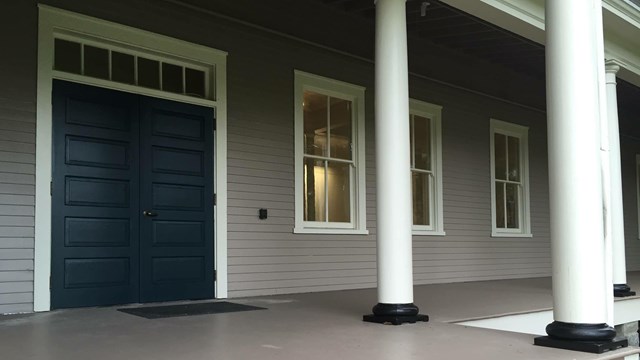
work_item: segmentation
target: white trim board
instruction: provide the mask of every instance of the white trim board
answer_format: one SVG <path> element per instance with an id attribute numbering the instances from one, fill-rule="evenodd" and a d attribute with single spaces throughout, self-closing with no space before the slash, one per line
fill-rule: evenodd
<path id="1" fill-rule="evenodd" d="M 34 280 L 34 311 L 50 311 L 50 293 L 49 284 L 51 272 L 51 208 L 50 185 L 52 170 L 52 113 L 51 100 L 53 79 L 62 79 L 121 91 L 132 92 L 182 102 L 187 102 L 214 108 L 216 113 L 214 190 L 217 195 L 217 205 L 214 211 L 215 237 L 214 250 L 217 279 L 215 286 L 215 298 L 224 298 L 228 297 L 227 262 L 227 148 L 226 53 L 221 51 L 118 24 L 66 11 L 39 4 L 36 146 L 36 182 Z M 165 55 L 171 58 L 207 65 L 215 69 L 215 100 L 193 98 L 96 79 L 53 71 L 54 37 L 58 34 L 74 34 L 107 43 L 116 43 L 133 48 Z"/>

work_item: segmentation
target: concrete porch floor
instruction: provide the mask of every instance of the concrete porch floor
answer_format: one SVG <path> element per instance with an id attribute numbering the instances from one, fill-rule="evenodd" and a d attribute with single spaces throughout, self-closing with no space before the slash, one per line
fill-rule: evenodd
<path id="1" fill-rule="evenodd" d="M 419 286 L 415 287 L 415 302 L 432 320 L 427 323 L 398 326 L 386 326 L 361 322 L 361 318 L 376 303 L 376 290 L 370 289 L 236 299 L 229 301 L 269 308 L 267 310 L 149 320 L 116 311 L 117 307 L 75 309 L 23 315 L 0 316 L 0 360 L 38 359 L 91 360 L 114 359 L 194 360 L 209 359 L 223 360 L 248 359 L 352 359 L 472 359 L 476 360 L 527 359 L 622 359 L 626 355 L 637 353 L 636 347 L 598 355 L 532 346 L 534 335 L 467 327 L 450 322 L 544 309 L 552 306 L 550 278 L 537 278 Z M 633 289 L 640 290 L 640 272 L 629 273 L 629 282 Z"/>

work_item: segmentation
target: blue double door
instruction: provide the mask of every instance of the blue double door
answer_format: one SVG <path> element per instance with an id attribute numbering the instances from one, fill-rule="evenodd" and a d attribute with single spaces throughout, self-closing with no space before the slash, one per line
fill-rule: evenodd
<path id="1" fill-rule="evenodd" d="M 53 119 L 52 238 L 52 257 L 51 292 L 52 308 L 63 308 L 131 303 L 214 298 L 213 229 L 213 133 L 215 125 L 214 109 L 55 80 L 53 86 L 52 111 Z"/>

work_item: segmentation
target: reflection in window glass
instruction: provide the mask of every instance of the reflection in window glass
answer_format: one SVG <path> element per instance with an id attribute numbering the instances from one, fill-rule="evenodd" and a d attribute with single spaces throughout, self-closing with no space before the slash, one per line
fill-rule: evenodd
<path id="1" fill-rule="evenodd" d="M 308 158 L 304 160 L 303 172 L 304 180 L 304 221 L 326 221 L 326 208 L 325 165 L 325 161 L 316 160 Z"/>
<path id="2" fill-rule="evenodd" d="M 335 158 L 348 159 L 352 158 L 351 150 L 352 136 L 352 120 L 351 101 L 331 97 L 330 100 L 330 118 L 329 122 L 330 132 L 330 157 Z"/>
<path id="3" fill-rule="evenodd" d="M 496 133 L 494 136 L 495 170 L 495 179 L 506 180 L 507 178 L 506 174 L 507 170 L 507 158 L 506 154 L 507 140 L 505 135 Z"/>
<path id="4" fill-rule="evenodd" d="M 78 43 L 60 39 L 55 39 L 54 48 L 54 69 L 57 70 L 77 74 L 81 74 L 82 70 L 81 59 L 82 58 L 81 51 L 81 44 Z"/>
<path id="5" fill-rule="evenodd" d="M 431 225 L 430 206 L 430 176 L 428 173 L 412 172 L 412 183 L 413 205 L 413 225 L 424 225 L 426 226 Z"/>
<path id="6" fill-rule="evenodd" d="M 351 165 L 347 163 L 329 161 L 327 164 L 326 178 L 327 188 L 327 202 L 329 206 L 328 213 L 330 222 L 345 222 L 347 223 L 351 221 L 350 206 L 350 200 L 351 196 L 350 191 L 350 173 Z"/>
<path id="7" fill-rule="evenodd" d="M 328 156 L 328 151 L 327 147 L 328 141 L 327 137 L 328 117 L 328 96 L 309 91 L 305 91 L 304 96 L 303 108 L 304 114 L 304 152 L 309 155 Z"/>

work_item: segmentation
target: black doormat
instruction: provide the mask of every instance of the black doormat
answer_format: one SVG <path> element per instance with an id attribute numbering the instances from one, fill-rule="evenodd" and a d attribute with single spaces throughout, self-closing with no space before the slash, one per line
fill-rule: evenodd
<path id="1" fill-rule="evenodd" d="M 188 316 L 223 313 L 259 310 L 265 310 L 265 308 L 246 305 L 227 302 L 210 302 L 206 303 L 202 303 L 174 305 L 132 308 L 124 308 L 118 309 L 118 311 L 150 319 L 173 317 Z"/>

